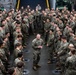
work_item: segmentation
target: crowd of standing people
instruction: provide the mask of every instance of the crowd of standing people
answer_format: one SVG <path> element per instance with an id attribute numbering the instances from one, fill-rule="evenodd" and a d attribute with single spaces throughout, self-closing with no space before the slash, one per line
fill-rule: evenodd
<path id="1" fill-rule="evenodd" d="M 38 65 L 39 59 L 40 61 L 40 56 L 41 52 L 40 52 L 43 47 L 43 45 L 47 47 L 48 49 L 48 59 L 47 63 L 50 64 L 52 64 L 54 59 L 56 62 L 56 68 L 57 70 L 61 70 L 61 73 L 63 73 L 63 75 L 76 75 L 76 41 L 76 11 L 72 10 L 72 11 L 67 10 L 65 6 L 64 9 L 60 11 L 57 7 L 56 10 L 47 8 L 44 10 L 42 10 L 40 5 L 39 4 L 36 8 L 36 10 L 32 9 L 29 5 L 25 8 L 23 7 L 22 6 L 20 10 L 16 10 L 12 9 L 8 12 L 4 9 L 5 10 L 0 10 L 0 75 L 21 75 L 23 74 L 22 71 L 23 66 L 25 65 L 23 57 L 23 47 L 24 49 L 27 45 L 27 39 L 32 33 L 32 35 L 36 35 L 37 33 L 36 40 L 35 38 L 32 42 L 32 46 L 34 50 L 33 55 L 34 53 L 33 60 L 33 69 L 36 70 L 37 70 L 38 67 L 40 67 L 40 65 Z M 14 54 L 14 62 L 13 66 L 15 67 L 8 67 L 9 63 L 9 58 L 11 55 L 11 50 L 14 50 L 12 51 Z M 43 34 L 44 38 L 44 42 L 41 38 L 40 34 Z"/>

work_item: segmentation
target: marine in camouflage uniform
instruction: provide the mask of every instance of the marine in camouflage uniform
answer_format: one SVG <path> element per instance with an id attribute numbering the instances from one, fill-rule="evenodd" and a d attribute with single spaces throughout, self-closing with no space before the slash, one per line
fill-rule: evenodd
<path id="1" fill-rule="evenodd" d="M 23 75 L 23 69 L 22 68 L 24 64 L 23 62 L 19 62 L 18 61 L 17 66 L 15 69 L 15 75 Z"/>
<path id="2" fill-rule="evenodd" d="M 43 40 L 41 38 L 40 34 L 37 34 L 36 38 L 32 41 L 32 48 L 34 49 L 33 56 L 33 69 L 36 70 L 37 70 L 38 67 L 40 67 L 38 64 L 40 60 L 41 50 L 43 46 Z"/>
<path id="3" fill-rule="evenodd" d="M 22 52 L 22 48 L 23 50 L 22 45 L 21 43 L 17 43 L 15 46 L 14 55 L 16 59 L 18 55 L 18 53 Z"/>
<path id="4" fill-rule="evenodd" d="M 76 49 L 76 35 L 74 35 L 72 39 L 70 41 L 74 46 Z"/>
<path id="5" fill-rule="evenodd" d="M 5 47 L 4 43 L 0 43 L 1 44 L 0 47 L 0 59 L 2 60 L 3 64 L 4 65 L 6 70 L 7 70 L 7 66 L 8 62 L 5 51 L 4 50 L 4 45 Z"/>
<path id="6" fill-rule="evenodd" d="M 45 24 L 44 25 L 44 35 L 45 45 L 47 43 L 48 35 L 51 25 L 50 21 L 51 20 L 47 19 Z"/>
<path id="7" fill-rule="evenodd" d="M 6 75 L 6 73 L 7 73 L 5 68 L 1 59 L 0 60 L 0 75 Z"/>
<path id="8" fill-rule="evenodd" d="M 27 36 L 28 38 L 29 32 L 29 23 L 28 16 L 26 15 L 24 15 L 22 23 L 22 28 L 23 40 L 23 45 L 26 46 Z"/>
<path id="9" fill-rule="evenodd" d="M 58 50 L 57 51 L 58 58 L 56 59 L 58 60 L 57 65 L 61 71 L 62 72 L 64 72 L 65 67 L 65 63 L 68 51 L 68 47 L 69 43 L 67 42 L 66 37 L 62 37 L 61 40 L 60 46 Z"/>
<path id="10" fill-rule="evenodd" d="M 74 49 L 72 50 L 71 51 L 71 56 L 67 58 L 65 66 L 66 68 L 65 74 L 63 75 L 76 75 L 76 53 L 75 55 L 76 50 Z"/>
<path id="11" fill-rule="evenodd" d="M 35 30 L 38 34 L 40 32 L 41 28 L 41 13 L 42 12 L 38 11 L 38 9 L 36 9 L 35 16 L 35 25 L 36 23 L 35 28 Z"/>
<path id="12" fill-rule="evenodd" d="M 52 61 L 54 50 L 54 34 L 50 29 L 49 34 L 47 44 L 47 45 L 49 49 L 48 54 L 49 52 L 49 56 L 48 61 L 49 59 L 48 63 L 49 65 Z"/>
<path id="13" fill-rule="evenodd" d="M 33 20 L 34 22 L 34 17 L 30 12 L 28 16 L 29 24 L 29 33 L 32 31 L 32 34 L 34 34 L 34 27 Z M 31 28 L 31 31 L 30 30 Z"/>
<path id="14" fill-rule="evenodd" d="M 20 62 L 24 62 L 23 59 L 23 53 L 21 52 L 22 53 L 18 53 L 18 57 L 14 60 L 15 66 L 17 66 L 17 63 Z"/>

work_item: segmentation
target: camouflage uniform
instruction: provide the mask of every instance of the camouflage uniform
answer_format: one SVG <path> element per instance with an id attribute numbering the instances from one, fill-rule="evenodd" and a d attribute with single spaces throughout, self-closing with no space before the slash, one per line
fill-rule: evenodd
<path id="1" fill-rule="evenodd" d="M 18 54 L 19 53 L 23 51 L 21 50 L 15 49 L 14 52 L 15 58 L 17 58 Z"/>
<path id="2" fill-rule="evenodd" d="M 65 68 L 65 63 L 67 56 L 68 51 L 68 47 L 69 43 L 67 42 L 65 42 L 65 43 L 61 41 L 60 46 L 60 48 L 59 48 L 57 53 L 58 55 L 57 61 L 58 60 L 57 64 L 59 64 L 61 71 L 64 72 Z"/>
<path id="3" fill-rule="evenodd" d="M 18 58 L 16 58 L 14 62 L 15 62 L 15 67 L 19 61 L 20 62 L 22 61 Z"/>
<path id="4" fill-rule="evenodd" d="M 23 75 L 22 68 L 20 68 L 16 67 L 15 70 L 15 72 L 16 70 L 15 75 Z"/>
<path id="5" fill-rule="evenodd" d="M 0 58 L 0 75 L 6 75 L 6 70 L 4 66 L 2 61 L 1 60 Z"/>
<path id="6" fill-rule="evenodd" d="M 66 65 L 64 66 L 66 66 L 66 70 L 65 75 L 76 75 L 76 55 L 71 55 L 73 56 L 68 57 L 66 61 Z"/>
<path id="7" fill-rule="evenodd" d="M 52 33 L 53 34 L 49 34 L 48 41 L 47 42 L 49 50 L 48 54 L 49 52 L 49 58 L 47 58 L 51 61 L 52 61 L 54 49 L 54 34 Z"/>
<path id="8" fill-rule="evenodd" d="M 51 23 L 50 22 L 46 22 L 44 25 L 44 35 L 45 45 L 47 43 L 48 35 L 51 25 Z"/>
<path id="9" fill-rule="evenodd" d="M 41 39 L 37 40 L 39 39 L 34 39 L 32 42 L 32 46 L 34 50 L 33 55 L 33 66 L 35 66 L 39 63 L 40 59 L 41 50 L 42 49 L 38 48 L 38 46 L 42 46 L 43 44 L 43 40 Z"/>
<path id="10" fill-rule="evenodd" d="M 30 28 L 29 29 L 31 29 L 33 34 L 34 34 L 34 27 L 33 20 L 34 22 L 34 17 L 31 13 L 28 17 L 29 22 L 29 26 Z M 30 31 L 31 30 L 29 30 L 29 31 Z"/>

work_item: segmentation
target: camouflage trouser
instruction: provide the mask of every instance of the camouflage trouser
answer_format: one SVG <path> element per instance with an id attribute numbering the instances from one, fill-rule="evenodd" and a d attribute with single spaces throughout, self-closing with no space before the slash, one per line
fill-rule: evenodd
<path id="1" fill-rule="evenodd" d="M 40 53 L 33 53 L 33 66 L 35 66 L 39 63 L 40 59 Z"/>
<path id="2" fill-rule="evenodd" d="M 67 69 L 64 75 L 76 75 L 76 70 L 69 70 Z"/>
<path id="3" fill-rule="evenodd" d="M 44 39 L 45 43 L 47 43 L 48 37 L 48 32 L 44 32 Z"/>
<path id="4" fill-rule="evenodd" d="M 34 24 L 32 24 L 34 23 L 30 24 L 29 32 L 30 34 L 30 29 L 33 34 L 35 32 L 34 28 Z"/>
<path id="5" fill-rule="evenodd" d="M 24 32 L 23 34 L 23 45 L 26 45 L 27 37 L 27 36 Z"/>
<path id="6" fill-rule="evenodd" d="M 53 59 L 53 54 L 54 50 L 52 49 L 54 49 L 52 45 L 51 47 L 48 48 L 48 59 L 51 60 Z"/>
<path id="7" fill-rule="evenodd" d="M 65 58 L 66 54 L 65 56 L 61 56 L 57 58 L 57 61 L 56 66 L 60 68 L 63 73 L 65 71 L 65 67 L 66 57 Z"/>
<path id="8" fill-rule="evenodd" d="M 6 75 L 6 70 L 4 65 L 1 65 L 0 68 L 0 75 Z"/>

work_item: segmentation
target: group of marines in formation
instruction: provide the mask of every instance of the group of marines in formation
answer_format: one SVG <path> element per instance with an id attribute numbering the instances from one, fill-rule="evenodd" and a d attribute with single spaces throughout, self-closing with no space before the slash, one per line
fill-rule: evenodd
<path id="1" fill-rule="evenodd" d="M 12 9 L 8 12 L 4 9 L 5 10 L 0 10 L 0 75 L 23 75 L 22 70 L 23 66 L 27 64 L 24 63 L 23 54 L 23 49 L 27 47 L 28 43 L 27 45 L 28 40 L 27 42 L 28 37 L 32 34 L 32 35 L 36 35 L 36 37 L 32 42 L 32 48 L 34 49 L 33 54 L 33 70 L 37 71 L 36 70 L 41 67 L 41 66 L 38 64 L 40 60 L 41 50 L 43 47 L 43 45 L 47 47 L 48 49 L 48 64 L 52 64 L 54 59 L 56 62 L 56 70 L 60 70 L 60 74 L 61 73 L 64 75 L 76 75 L 76 49 L 75 51 L 76 45 L 76 11 L 72 10 L 72 11 L 67 10 L 65 6 L 64 9 L 60 11 L 57 7 L 56 10 L 52 9 L 51 10 L 47 8 L 45 10 L 41 10 L 41 8 L 40 6 L 35 9 L 37 10 L 32 10 L 30 6 L 29 5 L 25 8 L 22 7 L 20 10 L 16 10 Z M 13 67 L 8 68 L 10 67 L 7 65 L 11 64 L 9 62 L 9 57 L 10 57 L 12 52 L 14 53 L 14 62 Z M 44 39 L 41 38 L 41 35 L 45 36 L 44 37 Z M 13 51 L 11 52 L 12 49 Z"/>

